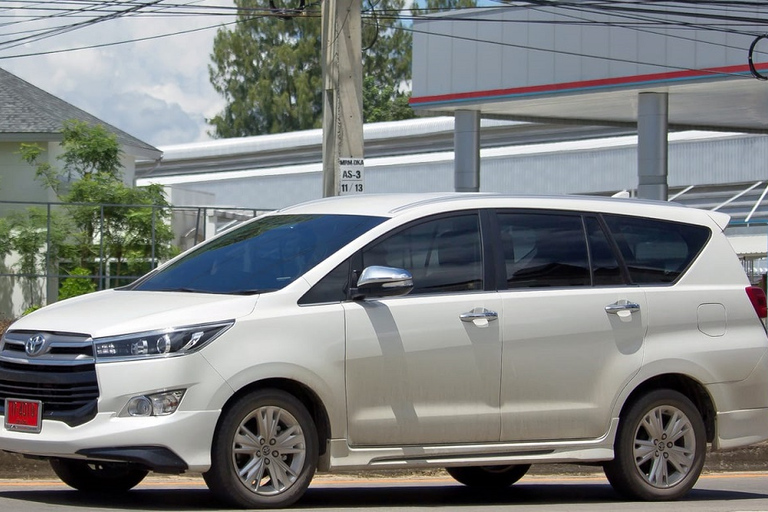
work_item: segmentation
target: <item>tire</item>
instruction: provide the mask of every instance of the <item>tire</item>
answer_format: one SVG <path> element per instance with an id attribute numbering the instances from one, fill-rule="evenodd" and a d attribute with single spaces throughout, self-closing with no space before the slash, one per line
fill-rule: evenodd
<path id="1" fill-rule="evenodd" d="M 95 462 L 69 459 L 50 459 L 50 464 L 56 475 L 67 485 L 80 491 L 89 492 L 125 492 L 139 484 L 147 475 L 149 471 L 136 468 L 124 463 Z"/>
<path id="2" fill-rule="evenodd" d="M 631 405 L 621 417 L 614 449 L 614 460 L 604 464 L 605 474 L 614 489 L 627 498 L 649 501 L 676 500 L 684 496 L 695 484 L 703 468 L 706 451 L 706 431 L 700 412 L 688 398 L 678 392 L 664 389 L 648 393 Z"/>
<path id="3" fill-rule="evenodd" d="M 279 390 L 260 390 L 240 398 L 225 412 L 215 434 L 212 449 L 212 462 L 210 470 L 202 475 L 210 490 L 221 500 L 231 505 L 246 508 L 282 508 L 293 504 L 304 494 L 314 475 L 318 459 L 318 443 L 316 426 L 304 405 L 292 395 Z"/>
<path id="4" fill-rule="evenodd" d="M 469 487 L 492 489 L 497 489 L 509 487 L 523 477 L 529 469 L 530 465 L 526 465 L 486 466 L 446 467 L 446 471 L 457 481 Z"/>

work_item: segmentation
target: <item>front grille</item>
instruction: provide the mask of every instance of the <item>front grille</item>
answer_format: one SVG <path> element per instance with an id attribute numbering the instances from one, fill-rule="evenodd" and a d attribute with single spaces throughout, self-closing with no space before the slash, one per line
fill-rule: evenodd
<path id="1" fill-rule="evenodd" d="M 5 398 L 11 398 L 42 401 L 43 419 L 62 421 L 70 426 L 77 426 L 93 419 L 96 415 L 99 392 L 91 339 L 87 336 L 65 333 L 43 333 L 24 331 L 9 331 L 3 338 L 0 348 L 0 414 L 4 414 Z M 26 344 L 29 339 L 39 335 L 46 339 L 39 354 L 32 356 L 26 353 Z"/>

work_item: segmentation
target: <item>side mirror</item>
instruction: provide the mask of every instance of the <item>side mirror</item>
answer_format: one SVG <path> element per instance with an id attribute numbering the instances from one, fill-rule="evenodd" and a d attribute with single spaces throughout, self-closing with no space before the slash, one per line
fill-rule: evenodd
<path id="1" fill-rule="evenodd" d="M 358 300 L 368 298 L 396 296 L 404 295 L 410 292 L 413 288 L 413 279 L 411 273 L 403 269 L 380 266 L 372 266 L 364 268 L 358 280 L 357 287 L 351 290 L 353 299 Z"/>

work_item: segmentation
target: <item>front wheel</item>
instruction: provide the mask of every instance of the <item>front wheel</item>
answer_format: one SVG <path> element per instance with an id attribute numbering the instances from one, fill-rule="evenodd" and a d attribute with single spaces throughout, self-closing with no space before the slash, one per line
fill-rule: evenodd
<path id="1" fill-rule="evenodd" d="M 620 493 L 630 498 L 650 501 L 673 500 L 681 498 L 691 489 L 698 479 L 704 464 L 706 445 L 705 426 L 699 411 L 689 399 L 680 393 L 670 390 L 657 390 L 647 394 L 632 404 L 621 418 L 614 450 L 614 459 L 604 465 L 605 474 L 612 486 Z"/>
<path id="2" fill-rule="evenodd" d="M 88 492 L 122 492 L 127 491 L 139 484 L 147 475 L 148 471 L 136 468 L 124 463 L 95 462 L 69 459 L 50 459 L 50 464 L 56 475 L 66 484 L 78 490 Z"/>
<path id="3" fill-rule="evenodd" d="M 485 488 L 506 488 L 518 481 L 526 474 L 531 465 L 524 464 L 525 465 L 485 466 L 449 467 L 445 469 L 454 479 L 463 484 L 470 487 Z"/>
<path id="4" fill-rule="evenodd" d="M 241 397 L 225 412 L 214 437 L 211 468 L 203 476 L 209 488 L 222 500 L 236 506 L 246 508 L 282 508 L 291 505 L 301 497 L 309 485 L 314 475 L 318 459 L 318 443 L 316 427 L 305 406 L 293 396 L 280 390 L 261 390 Z"/>

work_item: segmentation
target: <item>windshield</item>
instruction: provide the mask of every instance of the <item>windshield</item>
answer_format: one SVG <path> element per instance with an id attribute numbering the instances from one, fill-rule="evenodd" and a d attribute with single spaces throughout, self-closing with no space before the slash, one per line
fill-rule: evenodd
<path id="1" fill-rule="evenodd" d="M 287 285 L 358 236 L 386 219 L 377 217 L 342 215 L 276 215 L 261 218 L 243 225 L 193 250 L 183 257 L 136 282 L 128 289 L 148 291 L 183 291 L 203 293 L 241 294 L 252 294 L 278 290 Z"/>

